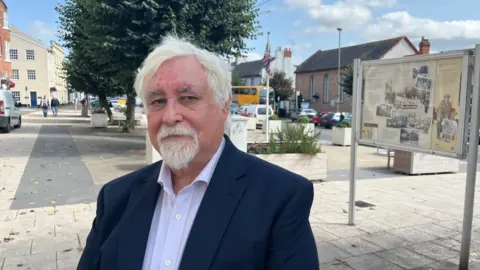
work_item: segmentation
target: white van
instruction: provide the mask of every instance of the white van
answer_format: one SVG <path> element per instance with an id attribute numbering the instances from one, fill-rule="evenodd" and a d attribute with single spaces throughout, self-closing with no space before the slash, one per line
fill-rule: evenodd
<path id="1" fill-rule="evenodd" d="M 257 120 L 257 126 L 262 126 L 264 121 L 266 118 L 266 105 L 260 105 L 256 104 L 254 105 L 246 105 L 242 106 L 240 110 L 239 109 L 241 115 L 243 116 L 256 118 Z M 274 115 L 273 110 L 271 106 L 269 106 L 269 116 Z"/>
<path id="2" fill-rule="evenodd" d="M 0 89 L 0 127 L 5 133 L 9 133 L 12 128 L 21 128 L 21 113 L 16 102 L 14 97 L 11 91 L 5 90 Z"/>

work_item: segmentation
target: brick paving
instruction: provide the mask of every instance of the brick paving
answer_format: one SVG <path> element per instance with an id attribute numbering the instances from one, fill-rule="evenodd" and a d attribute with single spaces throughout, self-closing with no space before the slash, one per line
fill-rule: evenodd
<path id="1" fill-rule="evenodd" d="M 346 226 L 348 205 L 348 181 L 336 181 L 315 183 L 315 198 L 310 219 L 317 243 L 322 270 L 341 269 L 380 269 L 457 269 L 461 235 L 465 173 L 440 175 L 383 177 L 362 180 L 357 183 L 357 199 L 365 201 L 376 206 L 356 209 L 356 226 Z M 38 175 L 49 168 L 31 167 L 29 160 L 34 156 L 41 157 L 35 148 L 39 140 L 44 144 L 41 134 L 53 132 L 71 140 L 61 141 L 60 145 L 69 149 L 72 141 L 79 153 L 66 151 L 73 156 L 77 155 L 92 177 L 90 186 L 98 187 L 110 179 L 126 173 L 144 165 L 144 129 L 140 129 L 132 134 L 121 134 L 114 128 L 96 130 L 88 127 L 88 122 L 69 126 L 66 119 L 48 120 L 41 124 L 35 123 L 35 112 L 21 129 L 8 134 L 0 134 L 0 269 L 75 269 L 95 214 L 96 204 L 88 201 L 74 204 L 29 205 L 15 210 L 16 194 L 26 192 L 22 183 L 24 174 L 35 174 L 32 168 L 39 171 Z M 480 268 L 480 232 L 480 214 L 476 212 L 474 218 L 471 263 L 471 270 Z M 326 150 L 332 160 L 342 159 L 342 151 Z M 371 160 L 369 167 L 382 167 Z M 43 147 L 43 152 L 53 148 Z M 45 158 L 53 158 L 50 152 Z M 86 174 L 77 170 L 74 174 Z M 54 175 L 51 182 L 58 181 Z M 381 162 L 386 165 L 385 158 Z"/>

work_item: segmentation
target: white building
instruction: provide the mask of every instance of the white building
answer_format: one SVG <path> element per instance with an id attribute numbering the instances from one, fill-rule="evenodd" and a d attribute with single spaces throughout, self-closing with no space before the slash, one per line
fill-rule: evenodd
<path id="1" fill-rule="evenodd" d="M 12 92 L 17 100 L 23 104 L 36 107 L 44 96 L 49 100 L 56 95 L 61 103 L 68 103 L 68 94 L 65 80 L 63 76 L 63 68 L 62 64 L 64 57 L 64 53 L 63 48 L 55 42 L 51 42 L 50 47 L 45 46 L 41 41 L 30 36 L 12 25 L 11 30 L 11 42 L 9 52 L 12 68 L 12 74 L 11 79 L 15 82 L 15 87 Z"/>
<path id="2" fill-rule="evenodd" d="M 245 62 L 244 59 L 238 59 L 234 65 L 232 65 L 231 75 L 239 78 L 248 86 L 252 86 L 261 85 L 265 80 L 266 76 L 266 72 L 263 66 L 263 61 L 262 59 L 254 61 Z M 271 65 L 272 71 L 280 71 L 285 73 L 288 78 L 295 80 L 294 68 L 292 60 L 292 53 L 291 49 L 287 48 L 283 49 L 279 47 L 275 50 L 275 55 L 272 59 Z M 295 85 L 294 83 L 292 87 Z"/>

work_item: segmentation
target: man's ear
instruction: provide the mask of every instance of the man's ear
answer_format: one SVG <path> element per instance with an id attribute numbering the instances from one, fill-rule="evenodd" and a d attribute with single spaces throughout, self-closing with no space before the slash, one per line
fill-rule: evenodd
<path id="1" fill-rule="evenodd" d="M 225 103 L 223 108 L 222 109 L 223 112 L 227 115 L 229 114 L 230 110 L 230 106 L 232 98 L 231 96 Z"/>

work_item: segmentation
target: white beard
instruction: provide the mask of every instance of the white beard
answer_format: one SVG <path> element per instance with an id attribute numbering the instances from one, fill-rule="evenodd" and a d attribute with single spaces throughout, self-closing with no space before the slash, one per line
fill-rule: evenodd
<path id="1" fill-rule="evenodd" d="M 159 151 L 164 162 L 172 169 L 185 169 L 199 152 L 199 145 L 197 133 L 189 127 L 180 125 L 177 125 L 172 127 L 164 126 L 160 129 L 157 135 L 157 142 L 159 146 Z M 182 139 L 170 138 L 166 138 L 169 136 L 173 136 L 175 135 L 191 136 L 191 138 Z"/>

